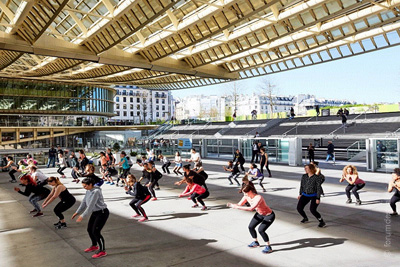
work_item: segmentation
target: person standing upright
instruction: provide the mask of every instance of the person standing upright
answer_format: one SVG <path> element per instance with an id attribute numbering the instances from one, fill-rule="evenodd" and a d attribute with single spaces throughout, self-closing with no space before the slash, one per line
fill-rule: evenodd
<path id="1" fill-rule="evenodd" d="M 49 150 L 48 160 L 47 167 L 48 169 L 52 163 L 52 167 L 55 167 L 55 163 L 57 154 L 57 150 L 53 147 L 55 146 L 51 146 L 51 147 Z"/>
<path id="2" fill-rule="evenodd" d="M 326 162 L 328 162 L 329 158 L 330 159 L 334 160 L 332 161 L 335 162 L 334 151 L 334 146 L 332 142 L 333 141 L 328 141 L 327 152 Z"/>
<path id="3" fill-rule="evenodd" d="M 258 155 L 259 153 L 258 144 L 256 140 L 253 141 L 252 150 L 252 156 L 251 163 L 258 162 Z"/>
<path id="4" fill-rule="evenodd" d="M 314 155 L 315 157 L 315 149 L 313 145 L 311 144 L 313 143 L 310 143 L 307 149 L 309 161 L 309 163 L 310 163 L 315 161 Z"/>

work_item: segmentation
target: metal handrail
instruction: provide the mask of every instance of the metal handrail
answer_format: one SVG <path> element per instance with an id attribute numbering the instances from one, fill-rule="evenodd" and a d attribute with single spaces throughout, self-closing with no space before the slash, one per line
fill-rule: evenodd
<path id="1" fill-rule="evenodd" d="M 294 129 L 296 129 L 296 135 L 297 133 L 297 129 L 300 124 L 305 123 L 316 117 L 317 116 L 312 116 L 314 117 L 311 117 L 305 121 L 301 122 L 297 122 L 294 127 L 290 129 L 284 133 L 283 132 L 282 137 L 286 137 L 288 133 Z"/>
<path id="2" fill-rule="evenodd" d="M 333 136 L 334 133 L 340 129 L 343 129 L 341 128 L 345 129 L 345 125 L 342 125 L 336 129 L 328 134 L 329 135 L 324 136 L 324 138 L 328 136 Z M 358 115 L 350 121 L 352 122 L 350 123 L 354 123 L 356 120 L 358 118 L 363 115 L 365 115 L 364 121 L 366 118 L 366 112 L 365 112 L 363 113 L 362 113 Z"/>
<path id="3" fill-rule="evenodd" d="M 257 128 L 255 128 L 246 133 L 245 136 L 248 137 L 250 133 L 257 130 L 262 127 L 262 126 L 267 124 L 266 122 L 265 124 L 263 123 L 259 124 L 258 124 Z"/>

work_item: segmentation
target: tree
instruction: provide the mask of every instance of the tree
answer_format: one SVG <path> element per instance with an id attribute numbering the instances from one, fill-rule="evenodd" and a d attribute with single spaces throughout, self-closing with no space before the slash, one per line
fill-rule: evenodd
<path id="1" fill-rule="evenodd" d="M 276 93 L 276 85 L 272 84 L 269 80 L 264 78 L 264 79 L 261 80 L 261 90 L 264 92 L 269 103 L 269 112 L 267 113 L 274 113 L 274 106 L 276 105 L 275 101 L 274 96 Z"/>
<path id="2" fill-rule="evenodd" d="M 218 115 L 218 113 L 219 113 L 217 108 L 213 107 L 210 109 L 209 116 L 211 119 L 215 119 Z"/>

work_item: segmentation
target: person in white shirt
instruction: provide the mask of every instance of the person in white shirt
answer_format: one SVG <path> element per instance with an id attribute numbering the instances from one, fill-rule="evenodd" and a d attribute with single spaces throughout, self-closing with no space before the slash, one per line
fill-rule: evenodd
<path id="1" fill-rule="evenodd" d="M 39 184 L 45 183 L 47 179 L 46 175 L 39 170 L 38 170 L 37 166 L 31 166 L 30 168 L 31 172 L 30 174 L 33 179 Z"/>
<path id="2" fill-rule="evenodd" d="M 175 155 L 175 159 L 174 161 L 176 165 L 175 166 L 173 170 L 173 172 L 177 175 L 184 175 L 180 172 L 180 168 L 181 169 L 183 164 L 182 163 L 182 159 L 179 152 L 177 151 Z"/>
<path id="3" fill-rule="evenodd" d="M 146 148 L 147 153 L 147 157 L 149 161 L 154 161 L 155 159 L 153 150 L 149 148 Z"/>
<path id="4" fill-rule="evenodd" d="M 197 164 L 197 163 L 201 162 L 201 158 L 199 152 L 198 154 L 194 148 L 192 148 L 191 151 L 191 158 L 186 160 L 188 162 L 194 162 L 196 168 Z"/>

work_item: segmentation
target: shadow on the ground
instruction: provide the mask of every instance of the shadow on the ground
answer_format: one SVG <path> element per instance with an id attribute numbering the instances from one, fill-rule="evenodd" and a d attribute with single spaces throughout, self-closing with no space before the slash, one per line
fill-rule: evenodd
<path id="1" fill-rule="evenodd" d="M 285 188 L 287 187 L 283 187 L 281 188 L 269 188 L 265 189 L 268 191 L 266 192 L 271 192 L 282 191 L 296 189 L 295 187 Z"/>
<path id="2" fill-rule="evenodd" d="M 323 248 L 345 244 L 343 243 L 349 239 L 341 238 L 307 238 L 303 239 L 295 240 L 283 243 L 276 243 L 272 244 L 273 247 L 280 246 L 295 245 L 287 248 L 278 249 L 274 249 L 274 252 L 283 251 L 288 251 L 305 248 Z"/>
<path id="3" fill-rule="evenodd" d="M 149 216 L 152 221 L 162 221 L 166 220 L 179 219 L 197 217 L 202 216 L 208 214 L 205 212 L 201 213 L 174 213 L 158 215 L 153 215 Z M 165 217 L 167 217 L 168 218 L 163 218 Z M 160 218 L 161 216 L 162 218 Z"/>

